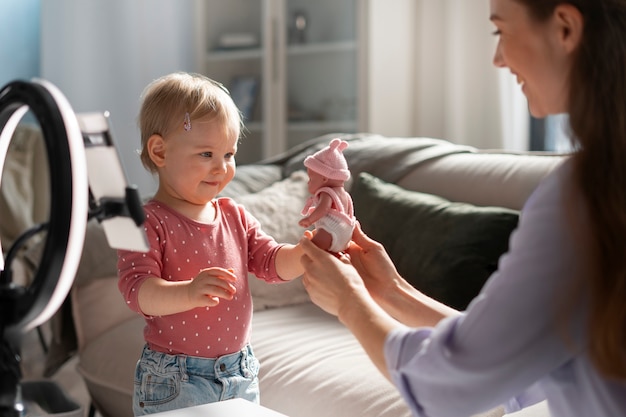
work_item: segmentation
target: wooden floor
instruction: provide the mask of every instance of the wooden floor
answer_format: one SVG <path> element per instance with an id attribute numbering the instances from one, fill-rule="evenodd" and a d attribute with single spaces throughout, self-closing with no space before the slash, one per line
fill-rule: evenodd
<path id="1" fill-rule="evenodd" d="M 90 401 L 86 387 L 81 377 L 76 370 L 77 357 L 75 357 L 66 363 L 50 378 L 44 378 L 43 375 L 45 360 L 45 355 L 36 330 L 27 334 L 23 342 L 22 353 L 22 363 L 23 381 L 31 381 L 50 380 L 54 381 L 63 389 L 67 396 L 82 406 L 84 410 L 84 417 L 88 416 Z M 42 330 L 45 339 L 48 340 L 50 331 L 43 325 Z M 101 417 L 97 412 L 95 417 Z"/>

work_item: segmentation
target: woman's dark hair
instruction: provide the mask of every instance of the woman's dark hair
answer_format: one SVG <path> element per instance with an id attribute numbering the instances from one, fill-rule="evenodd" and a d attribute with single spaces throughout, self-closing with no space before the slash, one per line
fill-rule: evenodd
<path id="1" fill-rule="evenodd" d="M 541 22 L 551 17 L 558 5 L 569 4 L 577 8 L 583 16 L 584 26 L 580 45 L 576 51 L 570 75 L 568 109 L 573 144 L 577 150 L 573 156 L 576 186 L 580 188 L 587 202 L 591 220 L 590 241 L 592 265 L 586 285 L 591 295 L 591 314 L 588 326 L 589 340 L 589 353 L 595 365 L 604 375 L 626 380 L 626 0 L 515 0 L 527 7 L 532 17 Z"/>

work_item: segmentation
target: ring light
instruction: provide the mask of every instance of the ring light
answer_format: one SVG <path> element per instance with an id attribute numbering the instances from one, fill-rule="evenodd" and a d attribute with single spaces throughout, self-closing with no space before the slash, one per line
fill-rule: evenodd
<path id="1" fill-rule="evenodd" d="M 88 194 L 87 169 L 81 132 L 75 115 L 65 96 L 52 84 L 43 80 L 33 80 L 33 82 L 15 81 L 5 86 L 0 92 L 0 157 L 0 174 L 11 138 L 19 121 L 29 108 L 40 123 L 48 157 L 51 202 L 48 229 L 40 265 L 30 286 L 22 291 L 9 292 L 8 300 L 2 300 L 4 304 L 13 305 L 12 313 L 4 311 L 3 324 L 5 337 L 16 337 L 46 322 L 60 307 L 71 288 L 81 255 L 84 241 L 88 208 Z"/>
<path id="2" fill-rule="evenodd" d="M 137 188 L 128 185 L 111 136 L 107 113 L 88 113 L 76 115 L 65 97 L 58 88 L 44 80 L 36 79 L 31 82 L 14 81 L 0 89 L 0 181 L 10 142 L 19 122 L 27 111 L 31 111 L 39 122 L 46 148 L 50 183 L 50 199 L 49 222 L 29 229 L 17 239 L 7 253 L 7 259 L 0 255 L 0 417 L 14 417 L 23 415 L 19 382 L 21 377 L 19 354 L 22 336 L 27 332 L 41 325 L 51 318 L 61 306 L 70 291 L 80 262 L 88 219 L 94 217 L 101 223 L 109 244 L 113 248 L 147 252 L 148 245 L 143 224 L 145 217 Z M 34 278 L 28 287 L 13 285 L 11 263 L 22 241 L 43 230 L 47 230 L 42 253 Z M 87 159 L 93 172 L 88 172 Z"/>
<path id="3" fill-rule="evenodd" d="M 88 204 L 87 170 L 80 129 L 75 115 L 67 100 L 55 86 L 43 80 L 33 80 L 33 82 L 15 81 L 0 89 L 0 183 L 5 160 L 11 139 L 20 120 L 29 109 L 39 122 L 45 143 L 48 160 L 51 197 L 47 233 L 40 262 L 32 282 L 27 288 L 13 285 L 11 278 L 11 257 L 15 244 L 7 254 L 7 263 L 2 256 L 0 276 L 0 361 L 0 416 L 22 416 L 24 407 L 21 401 L 19 353 L 23 334 L 47 321 L 60 307 L 71 288 L 81 255 L 86 227 Z"/>

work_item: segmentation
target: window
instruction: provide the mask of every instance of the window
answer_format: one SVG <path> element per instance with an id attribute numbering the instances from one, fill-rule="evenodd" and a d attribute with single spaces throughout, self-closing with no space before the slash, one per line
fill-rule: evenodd
<path id="1" fill-rule="evenodd" d="M 572 148 L 569 137 L 568 116 L 564 114 L 547 117 L 543 119 L 537 119 L 531 116 L 530 129 L 530 149 L 534 151 L 552 151 L 562 153 L 570 152 Z"/>

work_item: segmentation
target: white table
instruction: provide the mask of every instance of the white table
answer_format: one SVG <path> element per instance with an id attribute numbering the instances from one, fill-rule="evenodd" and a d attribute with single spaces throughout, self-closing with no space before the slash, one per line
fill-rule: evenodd
<path id="1" fill-rule="evenodd" d="M 151 415 L 155 417 L 244 417 L 288 417 L 285 415 L 264 407 L 242 399 L 233 399 L 220 402 L 197 406 L 176 410 L 153 414 Z"/>

